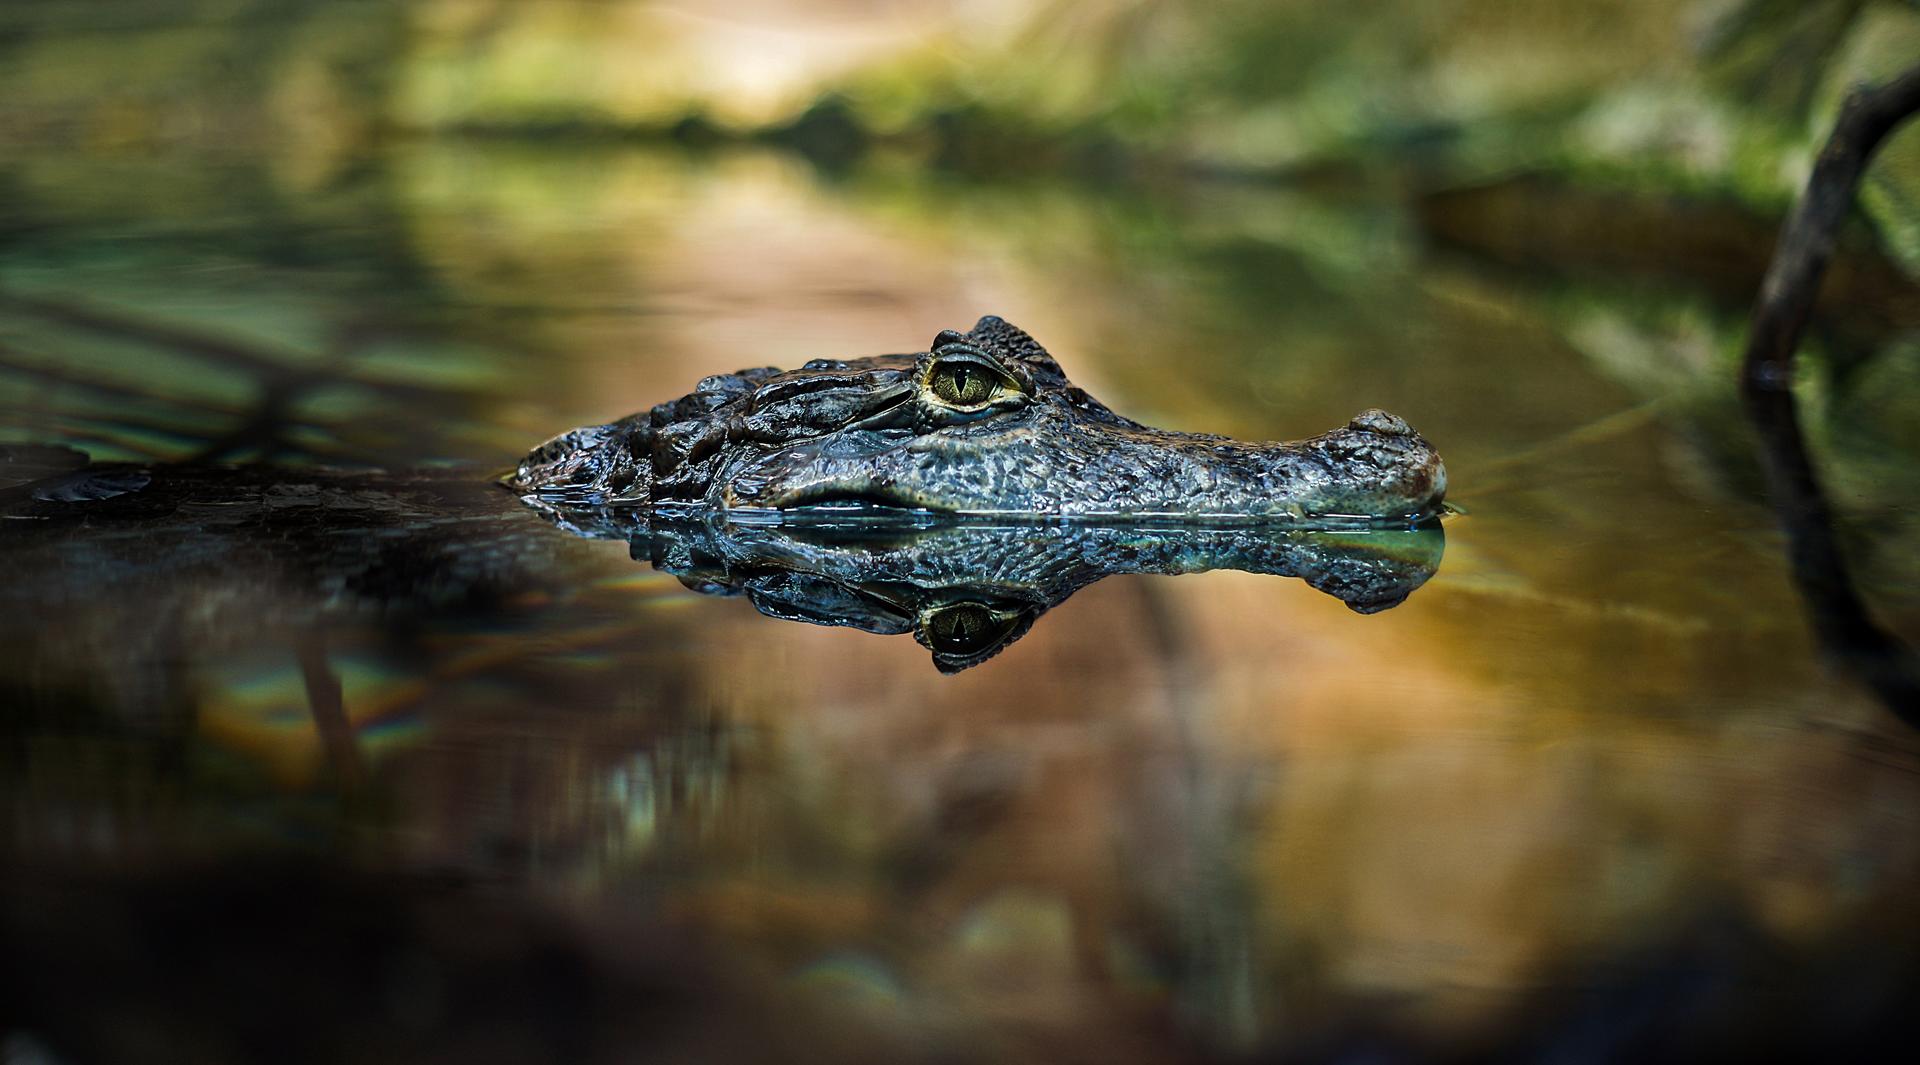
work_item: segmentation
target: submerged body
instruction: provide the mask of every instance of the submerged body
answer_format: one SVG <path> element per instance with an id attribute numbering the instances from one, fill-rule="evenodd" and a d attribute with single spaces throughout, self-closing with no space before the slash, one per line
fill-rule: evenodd
<path id="1" fill-rule="evenodd" d="M 1341 429 L 1294 443 L 1256 443 L 1155 429 L 1121 417 L 1069 382 L 1053 358 L 1027 334 L 997 317 L 984 317 L 970 332 L 943 331 L 926 353 L 810 362 L 798 370 L 755 369 L 704 379 L 690 395 L 619 421 L 566 432 L 531 452 L 504 481 L 510 488 L 555 504 L 704 510 L 733 516 L 847 505 L 878 506 L 963 515 L 1262 520 L 1314 525 L 1413 525 L 1437 515 L 1446 491 L 1445 469 L 1433 448 L 1403 420 L 1382 410 L 1366 410 Z"/>

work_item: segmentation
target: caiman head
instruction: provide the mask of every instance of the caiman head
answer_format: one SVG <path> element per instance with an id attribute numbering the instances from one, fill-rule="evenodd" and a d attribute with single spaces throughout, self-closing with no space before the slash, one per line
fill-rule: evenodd
<path id="1" fill-rule="evenodd" d="M 966 332 L 942 331 L 927 352 L 845 360 L 819 359 L 788 373 L 766 368 L 707 378 L 690 395 L 617 422 L 575 430 L 538 447 L 503 481 L 514 490 L 557 504 L 704 508 L 736 515 L 864 505 L 969 515 L 1090 517 L 1243 518 L 1317 524 L 1412 524 L 1436 515 L 1447 487 L 1444 468 L 1433 448 L 1401 419 L 1378 409 L 1364 412 L 1340 429 L 1296 443 L 1255 443 L 1154 429 L 1120 416 L 1068 381 L 1057 362 L 1025 332 L 991 315 Z"/>

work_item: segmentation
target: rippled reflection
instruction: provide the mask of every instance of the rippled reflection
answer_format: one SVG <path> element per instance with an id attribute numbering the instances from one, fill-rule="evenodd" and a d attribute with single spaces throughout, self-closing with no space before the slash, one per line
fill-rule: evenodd
<path id="1" fill-rule="evenodd" d="M 1173 575 L 1224 569 L 1296 577 L 1367 615 L 1397 606 L 1435 573 L 1444 550 L 1444 534 L 1437 522 L 1412 530 L 1318 531 L 1260 525 L 940 522 L 926 526 L 886 514 L 835 513 L 818 524 L 738 524 L 721 521 L 649 522 L 647 515 L 561 509 L 533 501 L 555 524 L 586 535 L 629 539 L 633 555 L 703 594 L 745 597 L 767 617 L 893 635 L 911 633 L 945 674 L 979 665 L 1025 635 L 1039 617 L 1090 583 L 1119 574 Z"/>

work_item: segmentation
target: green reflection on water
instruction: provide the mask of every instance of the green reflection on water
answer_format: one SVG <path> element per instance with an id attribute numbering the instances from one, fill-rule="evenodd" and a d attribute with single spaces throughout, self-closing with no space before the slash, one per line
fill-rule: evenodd
<path id="1" fill-rule="evenodd" d="M 10 436 L 70 441 L 99 455 L 348 464 L 503 463 L 546 434 L 671 399 L 709 372 L 917 347 L 936 329 L 1003 312 L 1042 335 L 1076 379 L 1120 411 L 1172 427 L 1272 439 L 1321 431 L 1374 404 L 1400 412 L 1441 446 L 1466 514 L 1449 523 L 1446 567 L 1403 608 L 1363 619 L 1293 583 L 1237 574 L 1113 580 L 1083 591 L 1018 646 L 962 678 L 934 677 L 907 642 L 761 621 L 743 604 L 661 592 L 616 548 L 566 555 L 563 582 L 474 620 L 326 622 L 330 661 L 367 759 L 334 765 L 320 727 L 286 712 L 312 700 L 287 627 L 231 620 L 248 575 L 192 572 L 171 589 L 204 626 L 134 639 L 108 623 L 110 590 L 72 596 L 7 633 L 0 680 L 30 712 L 8 719 L 7 852 L 36 869 L 83 859 L 138 870 L 197 858 L 299 854 L 324 864 L 452 871 L 693 933 L 772 998 L 794 983 L 892 1039 L 901 1028 L 960 1043 L 986 1026 L 1029 1024 L 1063 1039 L 1171 1019 L 1203 1041 L 1278 1045 L 1370 1010 L 1444 1042 L 1524 1014 L 1541 989 L 1667 947 L 1707 913 L 1811 955 L 1877 928 L 1890 955 L 1912 944 L 1920 779 L 1911 742 L 1813 658 L 1725 382 L 1741 311 L 1683 286 L 1523 274 L 1432 250 L 1399 199 L 1199 185 L 1177 191 L 968 183 L 881 164 L 828 182 L 785 156 L 423 141 L 367 159 L 340 183 L 292 192 L 267 168 L 39 157 L 10 174 L 12 215 L 47 221 L 0 252 L 0 291 L 15 298 L 0 337 Z M 1891 340 L 1849 380 L 1823 382 L 1816 442 L 1855 514 L 1868 586 L 1913 626 L 1912 343 Z M 1742 973 L 1760 953 L 1740 947 L 1714 961 Z"/>

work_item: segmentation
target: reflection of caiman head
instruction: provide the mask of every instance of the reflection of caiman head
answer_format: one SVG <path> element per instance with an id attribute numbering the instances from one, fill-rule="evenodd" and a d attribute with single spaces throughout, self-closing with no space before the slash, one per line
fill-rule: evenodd
<path id="1" fill-rule="evenodd" d="M 652 522 L 602 509 L 572 510 L 537 504 L 554 522 L 580 535 L 630 539 L 632 554 L 705 594 L 746 596 L 760 612 L 771 617 L 890 634 L 910 633 L 931 651 L 937 668 L 950 674 L 983 662 L 1024 635 L 1040 615 L 1087 585 L 1114 574 L 1176 574 L 1225 569 L 1298 577 L 1363 614 L 1395 607 L 1436 572 L 1444 550 L 1444 533 L 1436 522 L 1412 529 L 1316 530 L 1195 523 L 943 523 L 916 527 L 899 523 L 770 525 L 698 521 Z"/>
<path id="2" fill-rule="evenodd" d="M 1368 410 L 1339 430 L 1296 443 L 1253 443 L 1152 429 L 1119 416 L 1068 381 L 1057 363 L 1025 333 L 998 318 L 986 317 L 967 333 L 943 331 L 926 353 L 844 360 L 818 359 L 793 372 L 762 369 L 706 378 L 691 395 L 617 422 L 567 432 L 530 453 L 505 482 L 524 494 L 559 505 L 622 505 L 744 513 L 867 503 L 948 513 L 1007 515 L 1255 518 L 1307 524 L 1409 524 L 1436 514 L 1446 489 L 1445 468 L 1430 445 L 1397 416 Z"/>

